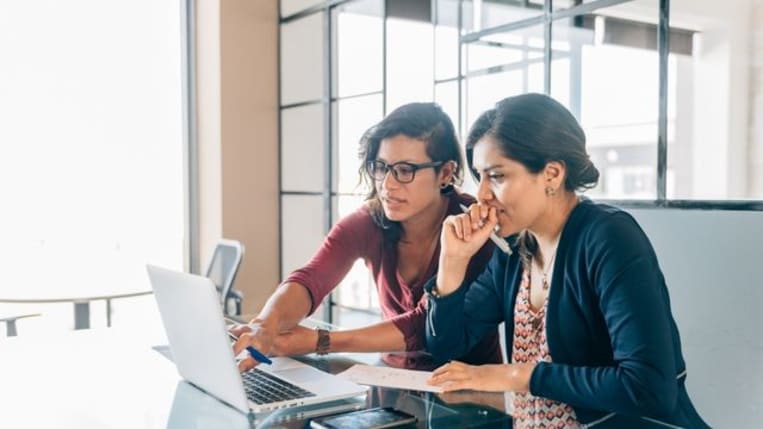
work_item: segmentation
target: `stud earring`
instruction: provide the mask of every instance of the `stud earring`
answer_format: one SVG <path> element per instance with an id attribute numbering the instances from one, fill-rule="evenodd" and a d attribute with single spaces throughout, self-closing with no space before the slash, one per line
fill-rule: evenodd
<path id="1" fill-rule="evenodd" d="M 546 187 L 545 190 L 546 195 L 550 197 L 555 195 L 556 191 L 555 189 L 549 186 L 550 187 Z"/>

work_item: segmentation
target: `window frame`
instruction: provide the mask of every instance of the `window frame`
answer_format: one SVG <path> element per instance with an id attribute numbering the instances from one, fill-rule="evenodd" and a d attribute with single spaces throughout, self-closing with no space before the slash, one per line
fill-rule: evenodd
<path id="1" fill-rule="evenodd" d="M 673 199 L 667 197 L 668 103 L 668 59 L 670 51 L 670 0 L 659 0 L 657 32 L 658 71 L 659 77 L 658 114 L 656 199 L 619 199 L 597 198 L 597 200 L 625 208 L 650 209 L 719 210 L 750 211 L 763 211 L 763 200 L 750 199 L 746 200 L 719 199 L 715 200 L 699 199 Z M 543 7 L 543 14 L 461 35 L 459 43 L 459 83 L 469 76 L 464 73 L 460 53 L 465 45 L 479 41 L 483 37 L 493 34 L 504 33 L 539 25 L 544 25 L 544 93 L 548 95 L 551 91 L 551 54 L 552 30 L 554 21 L 588 14 L 600 9 L 634 1 L 632 0 L 596 0 L 565 9 L 553 10 L 553 0 L 546 0 Z M 462 20 L 463 0 L 459 0 L 458 16 L 459 26 Z M 527 2 L 507 0 L 506 4 L 515 4 L 519 6 Z M 463 103 L 459 92 L 459 105 L 463 115 Z"/>
<path id="2" fill-rule="evenodd" d="M 334 104 L 343 100 L 381 94 L 382 113 L 386 114 L 387 109 L 386 100 L 387 87 L 386 76 L 387 63 L 386 58 L 387 41 L 386 32 L 386 18 L 387 14 L 386 1 L 381 0 L 383 18 L 385 22 L 382 27 L 382 85 L 381 90 L 343 96 L 334 95 L 334 82 L 332 74 L 336 72 L 333 63 L 333 23 L 332 12 L 336 7 L 362 0 L 328 0 L 286 16 L 279 16 L 278 52 L 280 57 L 281 50 L 280 29 L 282 25 L 317 14 L 322 14 L 323 26 L 322 42 L 323 48 L 322 68 L 324 72 L 322 97 L 318 99 L 286 104 L 281 103 L 281 63 L 278 61 L 278 110 L 279 114 L 278 137 L 278 161 L 280 166 L 283 158 L 281 142 L 283 135 L 281 115 L 285 109 L 317 104 L 323 106 L 323 120 L 324 130 L 321 143 L 325 154 L 323 185 L 322 191 L 313 192 L 284 190 L 280 173 L 278 181 L 280 201 L 285 196 L 314 196 L 322 198 L 324 235 L 328 234 L 336 220 L 333 207 L 333 200 L 345 196 L 358 196 L 358 193 L 350 193 L 334 190 L 333 182 L 335 173 L 338 167 L 333 163 L 333 149 L 336 118 L 339 114 L 334 112 Z M 378 313 L 372 310 L 357 308 L 339 303 L 335 299 L 335 291 L 324 299 L 321 318 L 328 323 L 334 323 L 334 309 L 344 309 L 353 311 Z M 279 225 L 279 248 L 283 249 L 283 225 Z M 279 258 L 279 273 L 283 272 L 283 258 Z M 279 223 L 283 216 L 283 208 L 279 204 Z"/>
<path id="3" fill-rule="evenodd" d="M 279 15 L 279 31 L 281 25 L 320 13 L 323 20 L 323 58 L 322 65 L 324 74 L 322 98 L 285 105 L 281 103 L 281 64 L 278 62 L 278 107 L 279 117 L 278 136 L 279 146 L 278 157 L 280 166 L 283 155 L 281 151 L 282 127 L 280 117 L 283 110 L 317 103 L 323 106 L 324 131 L 321 144 L 326 155 L 324 167 L 323 190 L 319 192 L 289 191 L 283 189 L 279 173 L 279 197 L 302 195 L 322 197 L 324 233 L 328 233 L 336 220 L 332 203 L 334 199 L 343 196 L 358 196 L 333 190 L 334 165 L 332 153 L 335 122 L 334 103 L 344 99 L 378 94 L 382 94 L 382 113 L 387 114 L 387 76 L 387 31 L 386 20 L 388 16 L 387 2 L 382 0 L 382 16 L 384 20 L 382 40 L 382 89 L 378 91 L 341 97 L 333 95 L 333 70 L 332 10 L 336 7 L 361 0 L 326 0 L 287 16 Z M 670 0 L 659 0 L 657 29 L 658 75 L 657 168 L 656 199 L 612 199 L 602 198 L 597 200 L 625 208 L 647 209 L 763 211 L 763 200 L 707 200 L 669 199 L 666 194 L 667 180 L 668 91 L 667 87 L 670 25 Z M 597 10 L 633 1 L 629 0 L 594 0 L 564 9 L 553 10 L 553 0 L 547 0 L 541 4 L 518 0 L 503 0 L 504 4 L 530 7 L 542 11 L 539 15 L 469 33 L 462 34 L 464 0 L 458 0 L 457 24 L 459 33 L 457 58 L 458 64 L 458 76 L 436 80 L 436 70 L 432 80 L 433 91 L 437 84 L 456 81 L 458 89 L 458 118 L 453 118 L 460 136 L 464 134 L 465 119 L 464 91 L 465 79 L 471 75 L 465 72 L 463 57 L 464 45 L 478 41 L 484 36 L 542 25 L 544 41 L 543 54 L 543 81 L 545 94 L 551 94 L 552 29 L 555 21 L 588 14 Z M 328 296 L 323 307 L 322 319 L 332 323 L 334 308 L 351 308 L 335 301 L 333 294 Z M 432 29 L 437 25 L 438 0 L 430 0 Z M 279 225 L 279 247 L 284 248 L 282 225 Z M 283 261 L 279 257 L 279 274 L 283 269 Z M 282 209 L 279 204 L 279 220 L 283 217 Z M 502 68 L 498 67 L 488 72 L 500 72 Z M 279 57 L 281 50 L 280 35 L 278 41 Z M 195 145 L 189 144 L 192 151 Z"/>

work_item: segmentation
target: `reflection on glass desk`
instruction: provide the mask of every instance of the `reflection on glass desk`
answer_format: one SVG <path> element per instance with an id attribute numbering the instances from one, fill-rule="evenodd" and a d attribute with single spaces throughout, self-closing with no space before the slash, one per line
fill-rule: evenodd
<path id="1" fill-rule="evenodd" d="M 380 388 L 372 388 L 367 398 L 358 398 L 331 402 L 310 406 L 285 409 L 257 415 L 246 415 L 222 403 L 185 381 L 178 381 L 175 396 L 166 429 L 217 428 L 245 429 L 261 427 L 296 428 L 309 427 L 310 420 L 317 417 L 377 407 L 393 407 L 418 417 L 417 428 L 511 428 L 511 419 L 506 414 L 483 403 L 448 403 L 439 395 L 422 392 L 411 392 Z M 451 395 L 450 400 L 460 401 L 476 400 L 466 394 L 459 399 L 459 395 Z M 493 396 L 503 402 L 503 394 L 491 394 L 475 399 L 483 402 L 486 396 Z"/>
<path id="2" fill-rule="evenodd" d="M 178 384 L 167 429 L 224 427 L 237 428 L 260 427 L 299 428 L 309 427 L 310 418 L 376 407 L 392 407 L 416 416 L 419 428 L 511 428 L 511 418 L 504 411 L 504 397 L 503 393 L 461 392 L 446 394 L 436 394 L 378 387 L 372 387 L 365 397 L 319 404 L 310 406 L 284 409 L 271 412 L 247 416 L 221 403 L 189 383 L 183 381 Z M 358 357 L 365 361 L 379 358 L 371 354 L 339 354 L 320 357 L 315 355 L 303 356 L 296 359 L 327 372 L 336 374 L 359 362 Z M 166 345 L 153 348 L 170 360 L 171 354 Z"/>
<path id="3" fill-rule="evenodd" d="M 426 392 L 408 391 L 373 386 L 369 391 L 366 400 L 366 408 L 383 407 L 392 407 L 416 416 L 418 420 L 417 428 L 512 428 L 511 418 L 505 411 L 504 393 L 472 392 L 460 392 L 445 394 L 438 394 Z M 358 362 L 354 355 L 340 355 L 320 357 L 313 355 L 296 358 L 319 369 L 332 373 L 339 373 Z M 287 427 L 299 428 L 303 426 L 295 425 Z"/>
<path id="4" fill-rule="evenodd" d="M 502 394 L 455 394 L 445 395 L 372 387 L 366 396 L 248 416 L 228 406 L 190 384 L 181 380 L 173 363 L 159 351 L 167 350 L 155 345 L 167 344 L 161 326 L 154 331 L 140 334 L 115 328 L 74 331 L 40 338 L 32 336 L 14 337 L 0 342 L 0 428 L 114 429 L 247 428 L 255 427 L 302 428 L 309 427 L 309 420 L 315 417 L 365 408 L 391 406 L 416 416 L 419 428 L 465 428 L 470 427 L 511 428 L 511 418 L 503 412 L 504 400 Z M 355 355 L 330 355 L 323 357 L 311 355 L 299 359 L 323 370 L 338 373 L 356 363 Z"/>
<path id="5" fill-rule="evenodd" d="M 353 411 L 365 408 L 365 400 L 360 398 L 337 401 L 296 408 L 284 409 L 265 414 L 256 415 L 247 415 L 231 407 L 224 405 L 214 398 L 186 381 L 178 381 L 173 403 L 166 429 L 216 428 L 245 429 L 256 427 L 271 427 L 275 425 L 280 427 L 303 426 L 305 421 L 315 417 L 329 414 Z"/>
<path id="6" fill-rule="evenodd" d="M 378 387 L 371 387 L 366 397 L 326 403 L 306 407 L 290 408 L 262 414 L 247 416 L 219 402 L 187 382 L 180 382 L 176 392 L 169 427 L 178 429 L 186 427 L 259 427 L 300 428 L 309 427 L 310 418 L 376 407 L 392 407 L 418 417 L 418 428 L 511 428 L 511 417 L 506 414 L 503 393 L 471 392 L 459 392 L 442 394 L 408 391 Z M 380 361 L 378 354 L 366 353 L 344 353 L 322 356 L 312 355 L 294 358 L 328 373 L 337 374 L 360 362 L 368 364 Z M 170 360 L 171 354 L 166 345 L 153 348 Z M 219 425 L 194 426 L 194 422 L 209 422 L 213 418 Z"/>

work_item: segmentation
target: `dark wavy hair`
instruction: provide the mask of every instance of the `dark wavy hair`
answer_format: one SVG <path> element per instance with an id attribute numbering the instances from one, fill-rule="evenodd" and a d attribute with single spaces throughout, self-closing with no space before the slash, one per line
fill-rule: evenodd
<path id="1" fill-rule="evenodd" d="M 479 182 L 479 175 L 473 166 L 473 150 L 478 141 L 487 136 L 492 137 L 505 157 L 520 163 L 533 174 L 539 174 L 549 162 L 556 161 L 565 165 L 566 169 L 564 188 L 568 191 L 579 191 L 592 188 L 598 183 L 599 172 L 590 159 L 585 146 L 586 140 L 585 133 L 575 118 L 563 105 L 546 95 L 531 93 L 506 98 L 498 102 L 494 108 L 485 112 L 475 121 L 468 135 L 466 147 L 466 156 L 470 171 Z M 537 254 L 537 240 L 525 230 L 518 237 L 519 252 L 527 269 L 530 259 Z"/>
<path id="2" fill-rule="evenodd" d="M 429 103 L 410 103 L 399 107 L 390 113 L 381 121 L 367 130 L 361 138 L 359 154 L 361 165 L 359 169 L 361 183 L 365 183 L 369 190 L 366 199 L 369 203 L 370 212 L 375 223 L 383 229 L 385 238 L 394 242 L 398 241 L 402 232 L 399 223 L 389 220 L 385 215 L 375 187 L 375 183 L 367 168 L 369 162 L 376 160 L 382 140 L 401 135 L 426 142 L 426 152 L 432 161 L 455 162 L 455 167 L 452 182 L 440 192 L 446 194 L 454 191 L 454 187 L 463 181 L 463 158 L 452 121 L 437 103 Z M 444 164 L 434 169 L 438 174 Z"/>

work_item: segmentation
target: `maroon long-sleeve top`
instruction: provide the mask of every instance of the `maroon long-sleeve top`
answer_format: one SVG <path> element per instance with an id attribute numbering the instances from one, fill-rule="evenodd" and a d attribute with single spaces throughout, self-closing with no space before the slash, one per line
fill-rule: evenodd
<path id="1" fill-rule="evenodd" d="M 306 287 L 312 298 L 311 314 L 322 301 L 341 281 L 357 259 L 362 258 L 374 277 L 383 319 L 392 322 L 404 335 L 407 352 L 420 352 L 425 350 L 425 326 L 427 301 L 424 296 L 423 284 L 437 273 L 440 248 L 439 241 L 425 274 L 412 284 L 406 283 L 397 270 L 397 247 L 395 243 L 385 242 L 382 229 L 374 223 L 366 205 L 341 220 L 334 226 L 318 251 L 305 266 L 291 273 L 283 282 L 296 282 Z M 490 334 L 459 360 L 474 364 L 498 363 L 502 360 L 497 331 Z M 431 368 L 434 360 L 425 354 L 407 353 L 405 354 L 385 354 L 382 359 L 392 366 L 414 368 Z M 472 259 L 468 267 L 466 278 L 470 281 L 485 269 L 493 250 L 493 245 L 489 240 Z M 475 201 L 471 196 L 453 192 L 449 198 L 448 215 L 461 213 L 459 204 L 469 205 Z"/>

